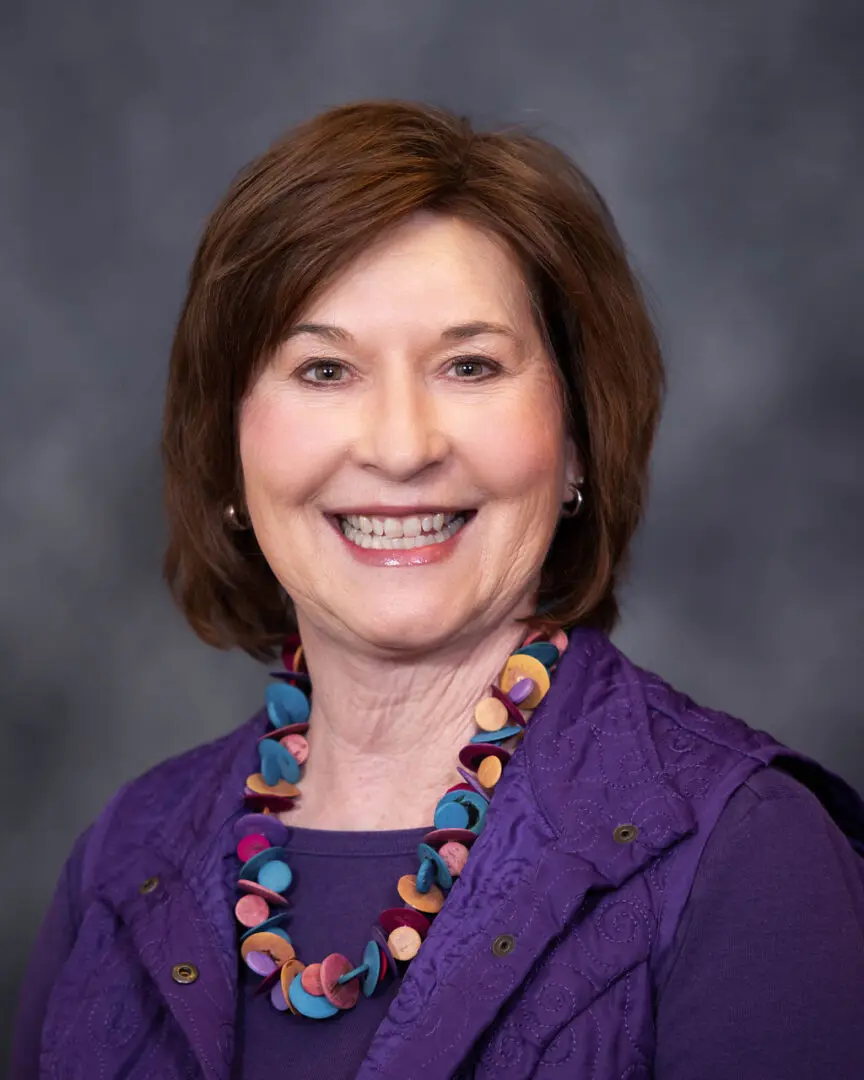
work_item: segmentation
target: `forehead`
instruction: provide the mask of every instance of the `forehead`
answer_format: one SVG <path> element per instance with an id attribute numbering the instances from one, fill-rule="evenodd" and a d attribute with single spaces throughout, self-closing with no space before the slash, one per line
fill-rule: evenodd
<path id="1" fill-rule="evenodd" d="M 410 323 L 418 329 L 456 323 L 484 321 L 510 324 L 515 330 L 531 320 L 531 301 L 517 260 L 503 240 L 459 218 L 420 211 L 379 238 L 312 298 L 298 317 L 297 322 L 328 321 L 394 328 Z"/>

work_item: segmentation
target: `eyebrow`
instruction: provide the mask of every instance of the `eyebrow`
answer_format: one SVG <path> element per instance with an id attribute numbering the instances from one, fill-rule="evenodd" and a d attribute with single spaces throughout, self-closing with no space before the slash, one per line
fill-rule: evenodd
<path id="1" fill-rule="evenodd" d="M 446 342 L 460 342 L 486 334 L 500 334 L 517 341 L 517 335 L 509 328 L 501 324 L 482 321 L 475 321 L 448 327 L 441 333 L 441 339 Z M 310 334 L 338 344 L 352 343 L 355 339 L 348 331 L 340 327 L 328 324 L 308 323 L 300 323 L 291 328 L 285 335 L 284 341 L 303 334 Z"/>

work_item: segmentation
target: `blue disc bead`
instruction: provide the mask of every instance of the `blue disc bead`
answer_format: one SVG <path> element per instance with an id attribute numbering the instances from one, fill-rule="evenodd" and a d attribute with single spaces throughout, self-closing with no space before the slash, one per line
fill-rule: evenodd
<path id="1" fill-rule="evenodd" d="M 452 875 L 445 862 L 437 850 L 430 845 L 422 842 L 418 847 L 418 857 L 422 860 L 432 862 L 435 868 L 435 876 L 437 885 L 444 890 L 448 890 L 452 887 L 453 881 Z"/>
<path id="2" fill-rule="evenodd" d="M 299 688 L 287 683 L 271 683 L 267 688 L 266 693 L 267 712 L 271 723 L 274 728 L 279 728 L 290 724 L 304 722 L 308 720 L 310 713 L 310 703 L 308 697 Z"/>
<path id="3" fill-rule="evenodd" d="M 281 894 L 290 886 L 292 879 L 292 874 L 288 864 L 280 860 L 273 860 L 263 865 L 258 874 L 257 883 L 273 892 Z"/>
<path id="4" fill-rule="evenodd" d="M 435 864 L 432 859 L 424 858 L 417 873 L 415 881 L 417 891 L 425 894 L 435 882 L 436 875 L 435 870 Z"/>
<path id="5" fill-rule="evenodd" d="M 468 828 L 469 814 L 465 807 L 455 802 L 451 802 L 443 805 L 439 803 L 434 814 L 434 825 L 436 829 L 453 828 Z"/>
<path id="6" fill-rule="evenodd" d="M 482 743 L 495 743 L 503 741 L 517 734 L 521 734 L 524 730 L 520 725 L 509 725 L 492 732 L 482 731 L 473 736 L 470 740 L 471 744 Z"/>
<path id="7" fill-rule="evenodd" d="M 558 650 L 555 645 L 547 642 L 535 642 L 515 650 L 514 655 L 529 655 L 538 660 L 548 669 L 558 661 L 560 655 Z"/>
<path id="8" fill-rule="evenodd" d="M 300 778 L 300 765 L 287 748 L 274 739 L 263 739 L 258 746 L 262 774 L 266 783 L 274 787 L 280 778 L 292 784 L 296 784 Z"/>
<path id="9" fill-rule="evenodd" d="M 337 1006 L 331 1004 L 324 995 L 311 995 L 302 987 L 301 974 L 297 973 L 289 985 L 289 999 L 294 1006 L 301 1014 L 314 1019 L 324 1019 L 335 1015 L 339 1010 Z"/>
<path id="10" fill-rule="evenodd" d="M 374 940 L 370 940 L 365 947 L 363 957 L 363 966 L 367 970 L 362 982 L 362 991 L 366 997 L 370 997 L 377 987 L 381 969 L 381 955 L 378 945 Z"/>

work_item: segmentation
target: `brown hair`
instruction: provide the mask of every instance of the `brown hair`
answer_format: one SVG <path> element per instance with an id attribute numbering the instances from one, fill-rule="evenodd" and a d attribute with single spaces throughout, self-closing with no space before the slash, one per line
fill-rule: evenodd
<path id="1" fill-rule="evenodd" d="M 259 660 L 272 657 L 296 626 L 293 606 L 263 557 L 252 532 L 228 528 L 224 516 L 226 504 L 244 505 L 235 423 L 238 407 L 258 369 L 314 294 L 385 230 L 420 208 L 454 215 L 504 239 L 522 267 L 542 334 L 559 370 L 571 431 L 585 469 L 584 504 L 576 518 L 561 520 L 544 563 L 537 616 L 525 621 L 537 629 L 581 624 L 611 631 L 620 617 L 615 591 L 644 502 L 648 463 L 663 392 L 663 367 L 651 319 L 607 207 L 591 182 L 559 148 L 519 127 L 476 134 L 467 120 L 439 108 L 399 101 L 370 101 L 336 107 L 295 128 L 242 171 L 208 221 L 190 271 L 189 287 L 172 346 L 162 437 L 169 538 L 164 574 L 174 597 L 199 637 L 217 647 L 239 646 Z"/>

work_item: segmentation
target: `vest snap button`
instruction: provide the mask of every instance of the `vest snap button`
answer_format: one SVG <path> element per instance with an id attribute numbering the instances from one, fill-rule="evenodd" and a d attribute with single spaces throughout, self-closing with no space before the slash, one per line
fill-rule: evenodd
<path id="1" fill-rule="evenodd" d="M 183 985 L 190 984 L 196 981 L 199 976 L 199 972 L 196 966 L 188 963 L 182 963 L 174 966 L 171 973 L 172 979 L 177 983 Z"/>
<path id="2" fill-rule="evenodd" d="M 633 823 L 628 823 L 617 826 L 613 833 L 613 837 L 616 842 L 622 844 L 630 843 L 637 838 L 639 830 Z"/>
<path id="3" fill-rule="evenodd" d="M 139 887 L 139 891 L 143 896 L 152 892 L 159 886 L 159 878 L 154 876 L 145 880 Z"/>
<path id="4" fill-rule="evenodd" d="M 515 939 L 513 935 L 509 934 L 503 934 L 496 937 L 492 945 L 492 951 L 495 956 L 505 956 L 511 953 L 515 947 Z"/>

